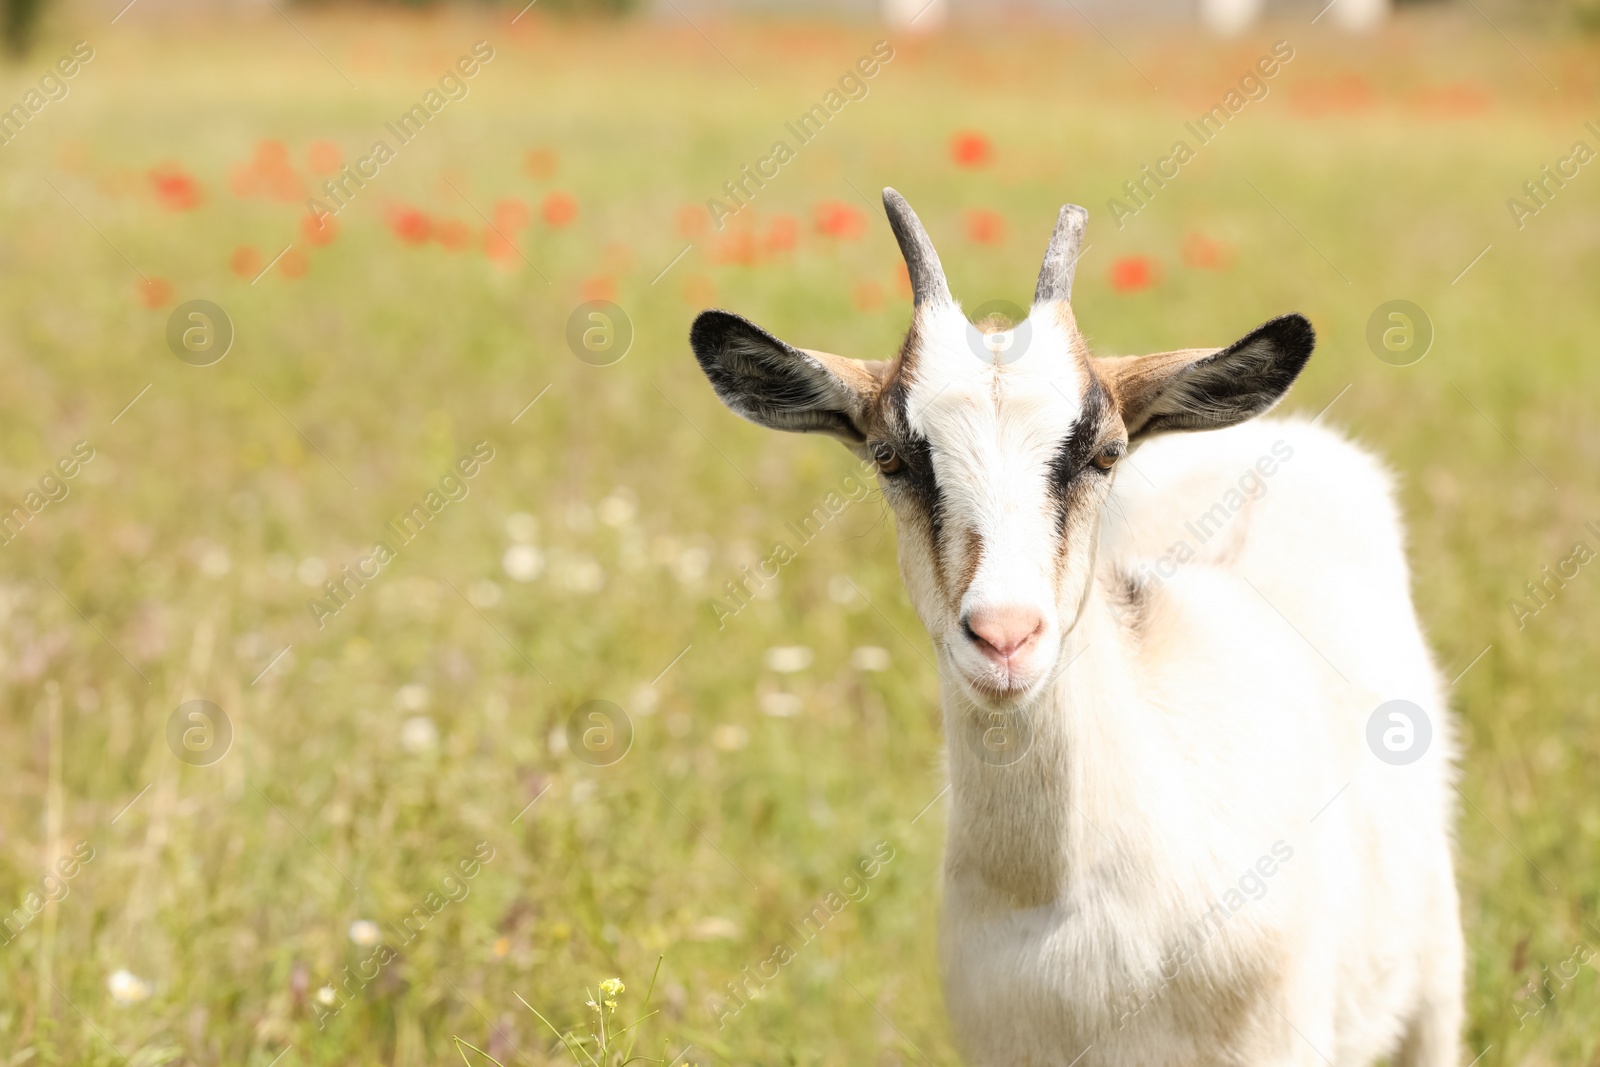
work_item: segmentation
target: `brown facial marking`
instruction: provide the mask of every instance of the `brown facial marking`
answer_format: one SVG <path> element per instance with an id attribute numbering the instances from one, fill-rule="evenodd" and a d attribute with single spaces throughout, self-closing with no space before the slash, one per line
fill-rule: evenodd
<path id="1" fill-rule="evenodd" d="M 920 339 L 918 327 L 918 318 L 914 315 L 901 345 L 896 361 L 898 369 L 904 371 L 914 371 L 916 367 L 917 357 L 920 347 Z"/>
<path id="2" fill-rule="evenodd" d="M 865 415 L 869 440 L 884 441 L 894 448 L 902 461 L 903 467 L 893 478 L 898 492 L 912 505 L 911 514 L 903 518 L 923 530 L 928 542 L 928 553 L 936 586 L 943 594 L 948 592 L 949 578 L 941 545 L 943 538 L 943 514 L 928 443 L 911 434 L 906 412 L 919 344 L 916 323 L 913 319 L 898 357 L 888 369 L 886 381 L 871 402 Z"/>
<path id="3" fill-rule="evenodd" d="M 1219 348 L 1196 348 L 1159 353 L 1143 356 L 1104 357 L 1092 360 L 1096 370 L 1122 413 L 1148 412 L 1154 397 L 1170 380 L 1176 368 L 1214 354 Z M 1137 436 L 1143 425 L 1143 418 L 1134 414 L 1127 427 L 1131 438 Z"/>
<path id="4" fill-rule="evenodd" d="M 951 591 L 951 601 L 954 605 L 959 603 L 976 577 L 984 556 L 985 544 L 981 535 L 977 530 L 969 528 L 965 532 L 962 568 L 957 587 Z"/>

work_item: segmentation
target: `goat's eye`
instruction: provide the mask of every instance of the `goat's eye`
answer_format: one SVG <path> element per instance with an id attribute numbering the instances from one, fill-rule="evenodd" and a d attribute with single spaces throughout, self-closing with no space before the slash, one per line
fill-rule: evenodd
<path id="1" fill-rule="evenodd" d="M 1104 448 L 1090 461 L 1096 468 L 1102 471 L 1109 471 L 1124 454 L 1124 446 L 1120 443 L 1115 443 Z"/>
<path id="2" fill-rule="evenodd" d="M 903 459 L 888 443 L 879 443 L 870 447 L 879 472 L 885 475 L 893 475 L 899 473 L 904 467 Z"/>

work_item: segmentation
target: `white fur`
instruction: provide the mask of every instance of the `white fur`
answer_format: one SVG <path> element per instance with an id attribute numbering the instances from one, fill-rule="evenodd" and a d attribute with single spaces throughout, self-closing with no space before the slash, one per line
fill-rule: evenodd
<path id="1" fill-rule="evenodd" d="M 1101 543 L 1081 622 L 1057 609 L 1055 674 L 1021 710 L 1032 730 L 1032 750 L 1014 765 L 992 766 L 970 742 L 984 715 L 939 631 L 951 785 L 941 956 L 952 1025 L 970 1062 L 985 1067 L 1156 1067 L 1160 1065 L 1369 1065 L 1388 1055 L 1404 1067 L 1457 1067 L 1463 957 L 1450 849 L 1452 732 L 1446 698 L 1412 606 L 1400 523 L 1387 474 L 1371 457 L 1328 430 L 1299 421 L 1259 420 L 1222 431 L 1159 436 L 1126 457 L 1101 517 Z M 949 380 L 928 373 L 921 428 L 937 446 L 940 479 L 987 528 L 1036 536 L 1026 509 L 1037 504 L 1039 438 L 1076 419 L 1070 405 L 1027 409 L 1022 430 L 983 392 L 995 372 L 1043 405 L 1037 381 L 1019 385 L 1026 361 L 994 371 L 945 356 Z M 1418 703 L 1433 721 L 1433 746 L 1418 763 L 1384 764 L 1366 746 L 1367 719 L 1379 704 L 1397 697 Z M 1293 452 L 1203 544 L 1184 528 L 1222 499 L 1280 442 Z M 1208 912 L 1210 935 L 1159 992 L 1119 1028 L 1119 1015 L 1159 984 L 1163 961 Z M 1116 575 L 1151 573 L 1139 625 L 1118 621 Z M 1266 892 L 1222 918 L 1212 908 L 1253 869 Z M 921 570 L 904 568 L 925 622 L 939 614 Z M 1012 596 L 1029 563 L 979 574 Z M 1195 556 L 1163 578 L 1152 569 L 1183 538 Z M 1263 877 L 1256 866 L 1276 849 L 1293 853 Z M 1002 468 L 1024 460 L 1013 481 Z"/>
<path id="2" fill-rule="evenodd" d="M 879 460 L 885 496 L 899 517 L 900 564 L 912 602 L 937 647 L 951 784 L 940 947 L 948 1012 L 957 1038 L 974 1067 L 1362 1067 L 1386 1058 L 1399 1067 L 1459 1067 L 1463 955 L 1451 853 L 1453 735 L 1447 701 L 1411 602 L 1401 526 L 1388 475 L 1368 454 L 1314 423 L 1260 419 L 1217 431 L 1154 436 L 1114 463 L 1127 426 L 1152 428 L 1152 402 L 1220 421 L 1259 409 L 1259 394 L 1237 409 L 1185 387 L 1152 400 L 1150 373 L 1179 373 L 1172 353 L 1148 363 L 1088 363 L 1069 310 L 1050 293 L 998 355 L 937 284 L 904 203 L 886 196 L 921 279 L 912 358 L 897 368 L 852 367 L 834 356 L 797 365 L 794 394 L 860 421 L 848 442 Z M 1368 748 L 1368 719 L 1391 699 L 1418 704 L 1432 724 L 1432 744 L 1417 762 L 1395 767 Z M 746 396 L 724 367 L 713 379 L 732 407 L 777 428 L 815 427 L 816 412 L 769 412 L 771 384 L 759 375 Z M 1303 361 L 1311 336 L 1277 328 L 1234 371 L 1259 375 L 1268 357 Z M 904 373 L 906 424 L 856 393 L 886 369 Z M 714 318 L 696 355 L 714 364 L 727 322 Z M 1085 416 L 1099 383 L 1107 386 L 1100 418 Z M 1053 245 L 1046 267 L 1077 250 Z M 1117 404 L 1147 404 L 1118 421 Z M 968 624 L 1000 634 L 1005 651 Z M 816 378 L 832 360 L 828 390 Z"/>
<path id="3" fill-rule="evenodd" d="M 1012 335 L 1018 345 L 999 359 L 992 358 L 956 304 L 937 305 L 925 312 L 915 379 L 907 398 L 907 419 L 912 429 L 928 440 L 950 530 L 971 530 L 983 544 L 981 563 L 957 610 L 936 623 L 924 615 L 925 624 L 950 631 L 947 652 L 960 660 L 963 676 L 989 672 L 992 667 L 957 632 L 961 618 L 982 607 L 1024 607 L 1036 610 L 1046 622 L 1041 644 L 1057 643 L 1060 623 L 1054 610 L 1054 510 L 1048 498 L 1049 468 L 1063 440 L 1069 437 L 1082 411 L 1083 375 L 1068 349 L 1069 340 L 1054 314 L 1034 314 Z"/>

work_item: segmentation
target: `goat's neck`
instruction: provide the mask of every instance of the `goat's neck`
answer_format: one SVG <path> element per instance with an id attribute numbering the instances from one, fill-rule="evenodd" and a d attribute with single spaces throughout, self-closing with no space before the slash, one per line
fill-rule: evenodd
<path id="1" fill-rule="evenodd" d="M 1124 632 L 1095 582 L 1077 625 L 1068 636 L 1056 679 L 1035 702 L 1008 719 L 998 719 L 975 707 L 959 684 L 947 679 L 941 690 L 952 791 L 946 870 L 948 880 L 1010 908 L 1039 906 L 1058 898 L 1076 870 L 1108 844 L 1094 838 L 1103 801 L 1138 803 L 1135 798 L 1109 798 L 1093 795 L 1135 778 L 1137 752 L 1129 746 L 1127 729 L 1115 729 L 1119 716 L 1136 714 L 1130 675 L 1132 662 Z M 1025 754 L 1008 764 L 1012 754 L 983 745 L 983 731 L 1000 726 L 1030 732 Z"/>

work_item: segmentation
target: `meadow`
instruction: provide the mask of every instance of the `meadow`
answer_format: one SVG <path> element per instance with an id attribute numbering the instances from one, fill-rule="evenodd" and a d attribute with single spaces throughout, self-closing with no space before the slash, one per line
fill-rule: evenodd
<path id="1" fill-rule="evenodd" d="M 510 9 L 420 13 L 285 8 L 233 22 L 67 7 L 0 81 L 0 102 L 20 101 L 83 40 L 94 54 L 0 151 L 0 501 L 13 510 L 0 555 L 0 1064 L 424 1065 L 458 1061 L 457 1036 L 506 1066 L 571 1061 L 529 1005 L 562 1029 L 646 1011 L 639 1051 L 679 1064 L 958 1064 L 942 1020 L 934 944 L 944 788 L 933 654 L 899 587 L 891 519 L 854 459 L 829 441 L 759 432 L 721 409 L 691 361 L 686 329 L 701 307 L 731 307 L 796 343 L 872 359 L 893 353 L 911 308 L 899 257 L 875 199 L 891 183 L 922 213 L 963 303 L 1026 302 L 1059 204 L 1077 201 L 1092 213 L 1073 303 L 1097 351 L 1116 354 L 1226 342 L 1276 313 L 1304 311 L 1319 330 L 1318 353 L 1287 403 L 1377 448 L 1398 472 L 1418 601 L 1461 719 L 1459 873 L 1470 952 L 1468 1052 L 1484 1067 L 1600 1064 L 1600 982 L 1577 952 L 1600 950 L 1600 660 L 1592 630 L 1600 600 L 1600 423 L 1596 423 L 1600 174 L 1573 146 L 1600 144 L 1600 42 L 1493 29 L 1469 10 L 1422 11 L 1361 42 L 1297 21 L 1220 45 L 1178 28 L 977 25 L 923 37 L 860 23 L 565 21 Z M 1424 309 L 1426 353 L 1368 343 L 1375 310 L 1396 299 Z M 1243 84 L 1246 103 L 1204 144 L 1186 127 Z M 788 126 L 837 89 L 845 102 L 804 142 Z M 363 160 L 365 178 L 334 205 L 322 185 Z M 387 127 L 420 103 L 429 120 L 403 143 Z M 1177 175 L 1127 194 L 1147 165 Z M 746 165 L 768 176 L 729 201 Z"/>

